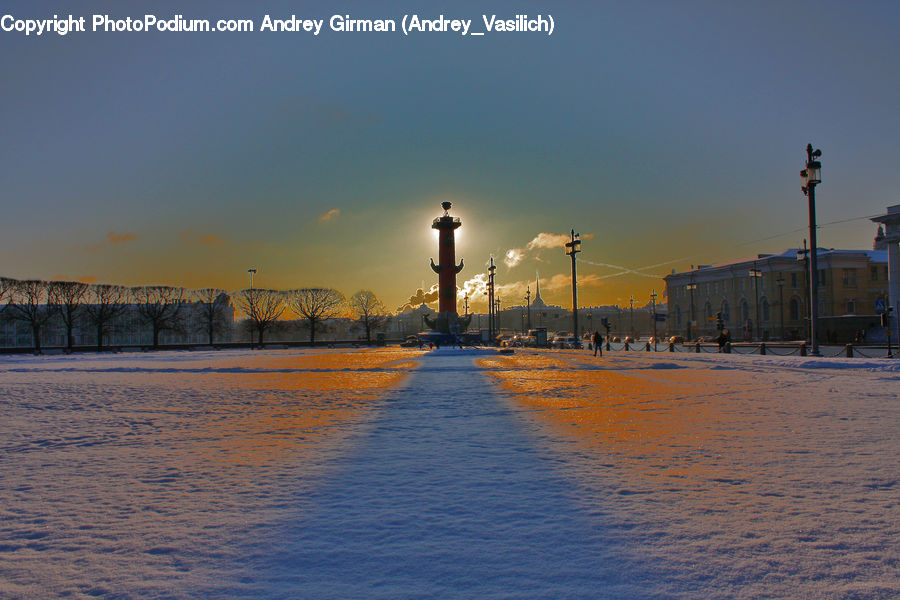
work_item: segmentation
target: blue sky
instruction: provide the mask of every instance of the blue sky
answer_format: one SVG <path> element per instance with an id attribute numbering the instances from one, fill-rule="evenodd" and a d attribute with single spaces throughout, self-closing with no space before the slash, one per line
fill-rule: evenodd
<path id="1" fill-rule="evenodd" d="M 474 278 L 492 253 L 500 260 L 509 248 L 523 248 L 541 232 L 562 233 L 572 228 L 594 236 L 583 243 L 585 260 L 634 268 L 675 261 L 648 274 L 797 246 L 808 214 L 798 179 L 808 141 L 823 150 L 823 181 L 817 195 L 821 223 L 872 215 L 897 202 L 893 145 L 900 135 L 897 23 L 900 7 L 897 2 L 787 2 L 643 2 L 407 3 L 139 3 L 131 10 L 121 2 L 5 3 L 0 13 L 42 19 L 57 13 L 203 18 L 314 17 L 401 18 L 407 13 L 481 20 L 481 15 L 553 14 L 554 34 L 489 34 L 479 38 L 454 34 L 276 33 L 231 34 L 89 33 L 35 38 L 0 31 L 0 113 L 5 117 L 0 163 L 5 225 L 0 243 L 0 273 L 15 277 L 73 277 L 132 284 L 154 282 L 235 289 L 245 285 L 247 267 L 258 267 L 258 280 L 274 287 L 333 286 L 348 294 L 369 287 L 393 308 L 434 277 L 427 262 L 437 251 L 428 225 L 447 198 L 464 221 L 457 254 L 467 260 L 461 279 Z M 549 279 L 569 271 L 562 248 L 537 250 L 497 275 L 514 299 L 538 269 L 547 282 L 546 298 L 566 305 L 569 292 Z M 584 264 L 582 302 L 607 304 L 644 296 L 663 282 Z M 870 248 L 874 224 L 858 220 L 822 227 L 819 243 L 827 247 Z"/>

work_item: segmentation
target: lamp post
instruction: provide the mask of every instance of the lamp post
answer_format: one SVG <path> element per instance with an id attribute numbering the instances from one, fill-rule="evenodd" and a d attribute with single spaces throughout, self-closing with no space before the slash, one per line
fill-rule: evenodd
<path id="1" fill-rule="evenodd" d="M 806 168 L 801 171 L 802 190 L 808 198 L 810 241 L 810 331 L 812 352 L 812 356 L 820 356 L 817 337 L 818 323 L 818 285 L 816 221 L 815 210 L 815 188 L 821 181 L 821 163 L 817 159 L 822 155 L 819 149 L 813 150 L 812 145 L 808 144 L 806 149 L 807 155 Z"/>
<path id="2" fill-rule="evenodd" d="M 565 244 L 566 250 L 566 254 L 571 257 L 572 278 L 573 312 L 573 330 L 576 340 L 575 345 L 578 346 L 579 333 L 578 328 L 577 282 L 576 277 L 576 254 L 581 251 L 580 248 L 581 245 L 580 234 L 575 233 L 573 228 L 570 234 L 570 241 Z"/>
<path id="3" fill-rule="evenodd" d="M 468 302 L 469 298 L 467 292 L 465 292 L 464 299 L 464 316 L 468 317 Z"/>
<path id="4" fill-rule="evenodd" d="M 496 331 L 497 335 L 500 335 L 502 327 L 501 320 L 500 310 L 501 306 L 501 300 L 498 296 L 495 300 L 495 323 Z"/>
<path id="5" fill-rule="evenodd" d="M 654 351 L 656 351 L 657 338 L 656 303 L 657 295 L 654 288 L 650 296 L 652 305 L 652 324 L 654 347 Z"/>
<path id="6" fill-rule="evenodd" d="M 594 330 L 592 322 L 592 313 L 588 313 L 587 316 L 589 320 L 589 333 L 593 333 Z"/>
<path id="7" fill-rule="evenodd" d="M 492 344 L 494 340 L 494 331 L 495 327 L 494 318 L 494 277 L 496 269 L 492 255 L 490 259 L 489 274 L 488 296 L 489 306 L 489 322 L 488 326 L 490 339 Z"/>
<path id="8" fill-rule="evenodd" d="M 527 328 L 530 330 L 532 326 L 531 323 L 531 312 L 530 308 L 531 298 L 530 286 L 528 286 L 525 298 L 526 302 L 527 320 Z"/>
<path id="9" fill-rule="evenodd" d="M 250 309 L 251 315 L 248 315 L 250 322 L 249 332 L 250 336 L 250 348 L 253 349 L 253 329 L 252 322 L 253 318 L 252 313 L 255 312 L 254 304 L 255 304 L 253 293 L 253 275 L 258 272 L 256 268 L 248 268 L 249 280 L 249 291 L 248 304 Z"/>
<path id="10" fill-rule="evenodd" d="M 693 273 L 692 275 L 692 282 L 686 286 L 690 293 L 690 319 L 688 325 L 688 332 L 687 341 L 692 341 L 692 330 L 694 326 L 695 319 L 694 296 L 694 290 L 698 287 L 693 281 Z"/>
<path id="11" fill-rule="evenodd" d="M 762 277 L 762 272 L 756 268 L 756 261 L 754 261 L 754 268 L 749 271 L 749 276 L 753 278 L 755 299 L 755 309 L 756 331 L 756 336 L 757 340 L 760 339 L 760 326 L 759 303 L 758 286 L 757 282 L 760 277 Z"/>
<path id="12" fill-rule="evenodd" d="M 779 300 L 780 322 L 781 336 L 782 342 L 785 338 L 784 323 L 783 298 L 783 288 L 785 280 L 784 281 L 783 273 L 779 272 L 776 280 L 779 290 Z"/>
<path id="13" fill-rule="evenodd" d="M 634 330 L 634 298 L 632 294 L 630 297 L 630 335 L 634 335 L 635 331 Z"/>

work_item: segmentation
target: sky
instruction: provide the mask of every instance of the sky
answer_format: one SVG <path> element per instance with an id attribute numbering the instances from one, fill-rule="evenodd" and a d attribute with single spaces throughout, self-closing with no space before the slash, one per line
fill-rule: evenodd
<path id="1" fill-rule="evenodd" d="M 393 311 L 438 283 L 428 260 L 438 254 L 431 223 L 447 199 L 461 220 L 456 254 L 466 262 L 458 280 L 480 309 L 480 281 L 492 255 L 503 306 L 519 304 L 539 273 L 544 301 L 571 307 L 570 262 L 559 242 L 572 228 L 584 236 L 578 271 L 580 305 L 637 304 L 662 291 L 667 272 L 799 246 L 808 235 L 807 203 L 799 184 L 807 142 L 822 150 L 822 183 L 815 194 L 822 247 L 870 249 L 876 226 L 867 219 L 898 203 L 894 144 L 900 137 L 900 42 L 896 33 L 900 2 L 766 2 L 266 2 L 156 2 L 130 10 L 121 2 L 3 2 L 0 13 L 22 20 L 85 15 L 89 31 L 61 36 L 0 31 L 1 198 L 0 275 L 18 278 L 66 278 L 131 285 L 161 284 L 238 290 L 248 286 L 248 268 L 257 268 L 254 287 L 334 287 L 347 295 L 369 288 Z M 258 29 L 263 16 L 325 19 L 321 35 L 292 32 L 214 33 L 90 32 L 91 14 L 141 18 L 146 11 L 163 18 L 253 19 Z M 520 13 L 553 17 L 553 34 L 514 32 L 467 36 L 452 32 L 339 33 L 327 29 L 331 15 L 401 21 L 405 15 L 472 19 L 472 29 L 483 30 L 482 15 L 510 18 Z"/>

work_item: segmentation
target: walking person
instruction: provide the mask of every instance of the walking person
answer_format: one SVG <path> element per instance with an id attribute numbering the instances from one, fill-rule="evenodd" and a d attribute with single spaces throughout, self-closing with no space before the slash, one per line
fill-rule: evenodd
<path id="1" fill-rule="evenodd" d="M 602 338 L 598 331 L 594 331 L 592 338 L 592 343 L 594 351 L 594 357 L 598 356 L 598 351 L 601 358 L 602 356 Z"/>

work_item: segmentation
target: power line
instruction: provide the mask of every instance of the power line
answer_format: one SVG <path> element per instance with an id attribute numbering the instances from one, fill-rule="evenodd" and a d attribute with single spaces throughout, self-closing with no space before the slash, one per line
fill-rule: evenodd
<path id="1" fill-rule="evenodd" d="M 706 253 L 699 253 L 685 257 L 642 267 L 632 268 L 587 260 L 582 258 L 578 258 L 579 261 L 587 264 L 616 269 L 621 272 L 602 276 L 597 279 L 603 279 L 631 274 L 651 278 L 657 279 L 663 276 L 642 272 L 662 266 L 686 261 L 695 258 L 706 255 Z M 741 247 L 808 231 L 808 227 L 804 227 L 786 232 L 735 244 L 734 247 Z M 819 224 L 817 229 L 833 225 L 868 219 L 879 216 L 880 215 L 876 214 L 833 221 Z"/>

